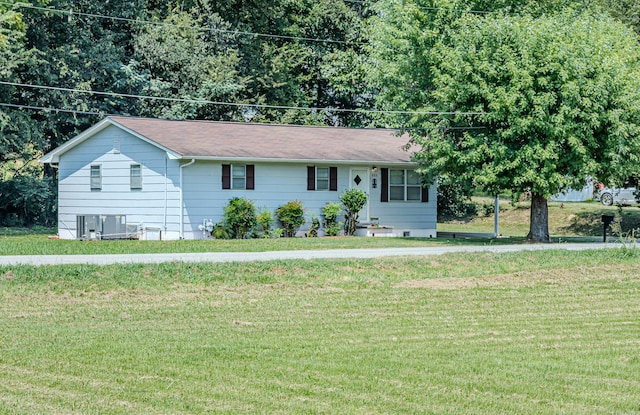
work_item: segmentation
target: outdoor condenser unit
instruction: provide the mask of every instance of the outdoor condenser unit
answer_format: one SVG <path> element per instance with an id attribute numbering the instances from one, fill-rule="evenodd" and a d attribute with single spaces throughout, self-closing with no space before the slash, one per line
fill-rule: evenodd
<path id="1" fill-rule="evenodd" d="M 87 240 L 104 239 L 138 239 L 138 226 L 134 224 L 126 224 L 126 215 L 77 215 L 77 239 Z"/>

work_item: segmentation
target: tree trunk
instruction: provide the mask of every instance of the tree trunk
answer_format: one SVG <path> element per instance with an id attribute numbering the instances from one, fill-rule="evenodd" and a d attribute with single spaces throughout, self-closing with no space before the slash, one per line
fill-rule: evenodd
<path id="1" fill-rule="evenodd" d="M 545 243 L 550 242 L 548 226 L 548 207 L 546 198 L 537 194 L 532 194 L 530 218 L 530 231 L 527 237 L 528 240 L 535 242 L 541 242 Z"/>

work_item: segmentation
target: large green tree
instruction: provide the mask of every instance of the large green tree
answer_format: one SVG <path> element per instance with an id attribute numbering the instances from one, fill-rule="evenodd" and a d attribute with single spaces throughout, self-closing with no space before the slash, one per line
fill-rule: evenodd
<path id="1" fill-rule="evenodd" d="M 479 187 L 492 193 L 508 190 L 516 194 L 531 192 L 532 200 L 529 239 L 536 241 L 549 241 L 547 200 L 549 196 L 583 182 L 587 175 L 604 181 L 619 179 L 640 168 L 640 88 L 638 84 L 640 49 L 635 35 L 625 26 L 605 16 L 567 10 L 556 14 L 537 16 L 508 14 L 466 14 L 452 22 L 428 51 L 411 50 L 425 54 L 425 68 L 415 70 L 416 78 L 425 70 L 429 71 L 430 84 L 412 96 L 419 96 L 412 103 L 416 109 L 449 112 L 453 115 L 434 117 L 415 116 L 407 122 L 414 140 L 423 147 L 417 156 L 428 179 L 444 174 L 470 186 Z M 411 72 L 407 72 L 409 83 L 414 81 Z"/>

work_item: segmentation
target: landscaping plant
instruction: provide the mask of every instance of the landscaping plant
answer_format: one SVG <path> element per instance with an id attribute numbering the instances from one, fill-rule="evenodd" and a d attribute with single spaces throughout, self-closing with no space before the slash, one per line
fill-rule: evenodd
<path id="1" fill-rule="evenodd" d="M 342 206 L 338 203 L 332 202 L 328 202 L 322 209 L 322 214 L 324 218 L 323 222 L 324 232 L 326 236 L 335 236 L 339 234 L 342 223 L 337 221 L 338 216 L 342 210 Z"/>
<path id="2" fill-rule="evenodd" d="M 355 234 L 356 227 L 358 220 L 359 211 L 364 207 L 367 201 L 367 194 L 362 190 L 353 188 L 345 191 L 338 197 L 344 206 L 346 211 L 345 218 L 345 226 L 344 231 L 345 235 L 351 236 Z"/>
<path id="3" fill-rule="evenodd" d="M 303 204 L 299 201 L 295 200 L 296 201 L 290 201 L 276 209 L 276 215 L 283 228 L 286 237 L 290 237 L 294 236 L 298 228 L 305 223 Z"/>
<path id="4" fill-rule="evenodd" d="M 253 202 L 245 198 L 235 197 L 230 200 L 228 204 L 224 209 L 224 222 L 230 229 L 233 238 L 240 239 L 250 238 L 254 229 L 258 223 L 256 213 L 256 209 Z"/>

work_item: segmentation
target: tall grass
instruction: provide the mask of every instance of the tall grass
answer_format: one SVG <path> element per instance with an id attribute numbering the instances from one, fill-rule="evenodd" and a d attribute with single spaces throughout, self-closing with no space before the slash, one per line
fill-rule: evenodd
<path id="1" fill-rule="evenodd" d="M 637 413 L 640 409 L 640 318 L 640 280 L 637 276 L 639 254 L 633 249 L 579 252 L 532 252 L 496 255 L 490 253 L 370 260 L 292 261 L 234 264 L 171 264 L 114 266 L 16 267 L 0 268 L 0 413 L 102 413 L 109 414 L 266 413 L 275 414 L 340 413 L 426 413 L 459 414 L 514 413 L 525 414 L 552 413 L 590 414 Z"/>

